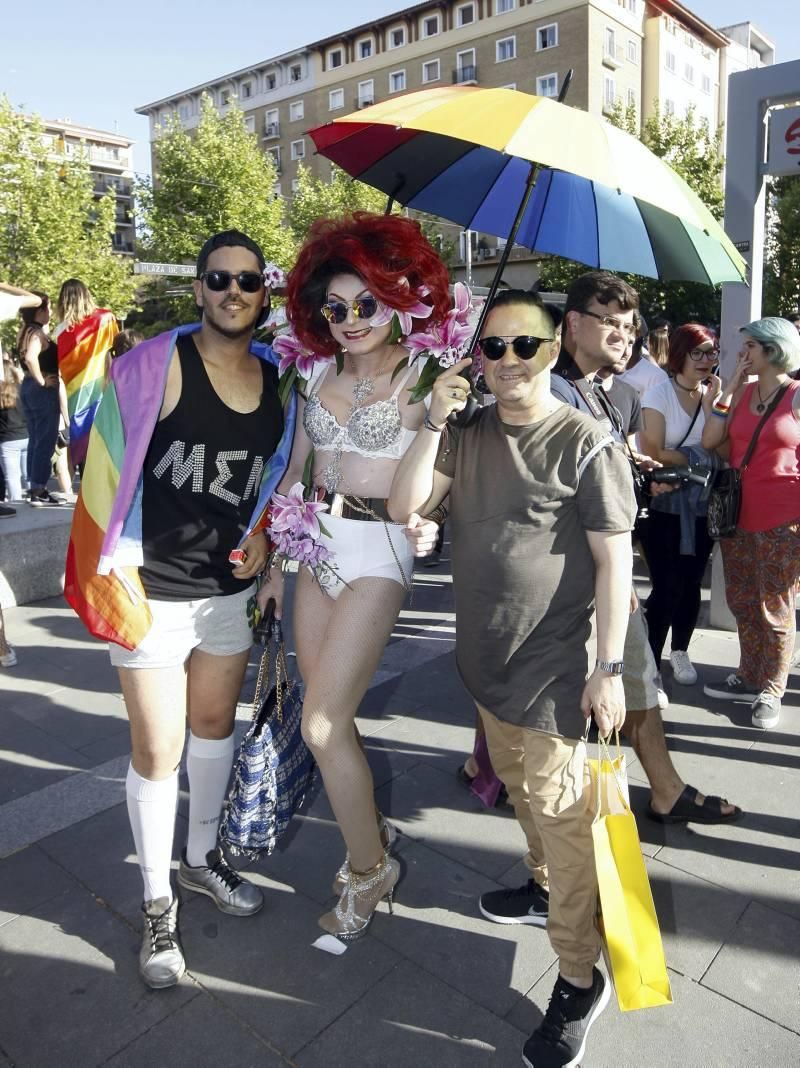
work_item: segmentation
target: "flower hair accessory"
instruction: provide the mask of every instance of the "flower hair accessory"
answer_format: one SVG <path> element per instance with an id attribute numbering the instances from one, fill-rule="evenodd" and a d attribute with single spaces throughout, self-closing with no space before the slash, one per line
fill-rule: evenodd
<path id="1" fill-rule="evenodd" d="M 380 304 L 378 312 L 369 322 L 371 327 L 377 327 L 390 324 L 396 316 L 396 331 L 398 335 L 404 337 L 411 334 L 413 329 L 413 319 L 426 319 L 431 316 L 433 309 L 430 305 L 423 303 L 421 298 L 427 297 L 430 291 L 427 286 L 421 286 L 414 292 L 420 299 L 411 308 L 404 310 L 399 310 L 385 304 Z"/>
<path id="2" fill-rule="evenodd" d="M 281 289 L 285 288 L 287 280 L 284 271 L 276 264 L 269 262 L 264 267 L 262 273 L 265 286 L 275 289 L 277 288 Z"/>
<path id="3" fill-rule="evenodd" d="M 407 336 L 403 343 L 409 353 L 408 362 L 422 358 L 425 362 L 417 382 L 410 393 L 410 401 L 417 402 L 424 399 L 430 392 L 437 377 L 446 369 L 472 353 L 468 351 L 474 331 L 477 310 L 468 286 L 461 282 L 454 284 L 454 305 L 444 318 L 427 329 Z"/>
<path id="4" fill-rule="evenodd" d="M 305 382 L 309 379 L 316 365 L 331 363 L 335 358 L 315 353 L 305 347 L 291 328 L 275 336 L 271 348 L 280 357 L 279 368 L 279 392 L 281 403 L 284 403 L 292 386 L 298 378 Z"/>

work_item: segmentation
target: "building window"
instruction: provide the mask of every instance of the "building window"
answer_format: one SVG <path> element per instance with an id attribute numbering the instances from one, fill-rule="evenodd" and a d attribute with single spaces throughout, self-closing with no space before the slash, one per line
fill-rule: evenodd
<path id="1" fill-rule="evenodd" d="M 341 49 L 334 49 L 329 52 L 328 59 L 328 66 L 333 69 L 342 66 L 343 58 L 343 54 Z"/>
<path id="2" fill-rule="evenodd" d="M 613 107 L 616 101 L 616 87 L 614 78 L 606 75 L 604 79 L 604 105 L 607 109 Z"/>
<path id="3" fill-rule="evenodd" d="M 621 0 L 622 7 L 627 10 L 633 14 L 636 14 L 637 10 L 637 0 Z"/>
<path id="4" fill-rule="evenodd" d="M 374 83 L 373 79 L 358 82 L 358 108 L 370 106 L 374 103 Z"/>
<path id="5" fill-rule="evenodd" d="M 275 182 L 273 186 L 273 199 L 279 199 L 282 195 L 282 190 L 280 182 Z"/>
<path id="6" fill-rule="evenodd" d="M 667 71 L 675 73 L 676 69 L 676 57 L 674 53 L 670 51 L 667 51 L 665 57 L 665 64 Z"/>
<path id="7" fill-rule="evenodd" d="M 264 136 L 268 138 L 279 136 L 279 109 L 271 109 L 265 112 L 264 121 Z"/>
<path id="8" fill-rule="evenodd" d="M 245 128 L 249 133 L 254 134 L 255 132 L 255 115 L 249 115 L 244 117 L 244 122 Z"/>
<path id="9" fill-rule="evenodd" d="M 496 62 L 503 62 L 516 58 L 516 38 L 514 36 L 496 41 Z"/>
<path id="10" fill-rule="evenodd" d="M 266 155 L 271 158 L 276 169 L 276 174 L 281 175 L 281 151 L 280 147 L 267 148 Z"/>
<path id="11" fill-rule="evenodd" d="M 241 84 L 241 90 L 240 90 L 242 99 L 248 99 L 252 97 L 252 82 L 248 81 Z"/>
<path id="12" fill-rule="evenodd" d="M 297 193 L 299 189 L 300 184 L 299 179 L 296 178 L 291 180 L 291 189 L 292 193 Z"/>
<path id="13" fill-rule="evenodd" d="M 277 78 L 275 73 L 269 73 L 265 75 L 265 90 L 268 91 L 275 90 L 277 82 Z"/>
<path id="14" fill-rule="evenodd" d="M 516 6 L 516 0 L 495 0 L 495 14 L 500 14 L 512 11 Z"/>
<path id="15" fill-rule="evenodd" d="M 455 79 L 456 84 L 461 84 L 477 80 L 477 69 L 475 63 L 475 49 L 469 49 L 457 53 L 457 66 L 455 74 Z"/>
<path id="16" fill-rule="evenodd" d="M 302 70 L 301 65 L 295 64 L 290 67 L 290 82 L 299 82 L 302 78 Z"/>
<path id="17" fill-rule="evenodd" d="M 690 84 L 694 84 L 694 68 L 690 63 L 686 63 L 684 70 L 684 77 L 686 81 Z"/>
<path id="18" fill-rule="evenodd" d="M 406 74 L 405 70 L 398 70 L 400 71 L 391 72 L 389 76 L 389 89 L 391 93 L 394 93 L 404 91 L 406 87 Z"/>
<path id="19" fill-rule="evenodd" d="M 711 94 L 711 80 L 710 75 L 704 74 L 702 78 L 702 89 L 704 93 Z"/>
<path id="20" fill-rule="evenodd" d="M 537 31 L 536 37 L 537 45 L 536 44 L 537 51 L 558 46 L 558 24 L 550 24 L 540 27 Z"/>
<path id="21" fill-rule="evenodd" d="M 389 48 L 392 49 L 402 47 L 406 44 L 406 31 L 405 27 L 398 27 L 390 30 L 388 37 Z"/>
<path id="22" fill-rule="evenodd" d="M 187 104 L 181 104 L 178 108 L 178 113 L 179 117 L 182 122 L 186 122 L 188 120 L 190 112 L 189 105 Z"/>
<path id="23" fill-rule="evenodd" d="M 664 104 L 664 109 L 665 115 L 669 116 L 673 116 L 675 112 L 675 105 L 673 100 L 666 98 Z"/>
<path id="24" fill-rule="evenodd" d="M 635 108 L 637 103 L 636 94 L 635 90 L 632 88 L 628 88 L 627 93 L 627 103 L 628 107 Z"/>
<path id="25" fill-rule="evenodd" d="M 300 139 L 291 142 L 290 151 L 291 149 L 291 160 L 301 160 L 305 158 L 305 143 L 304 139 Z"/>
<path id="26" fill-rule="evenodd" d="M 344 107 L 344 89 L 340 88 L 329 91 L 329 110 L 336 110 Z"/>
<path id="27" fill-rule="evenodd" d="M 371 57 L 373 53 L 373 42 L 371 38 L 359 41 L 357 47 L 357 53 L 360 60 L 366 59 Z"/>
<path id="28" fill-rule="evenodd" d="M 558 96 L 558 75 L 555 73 L 548 75 L 537 77 L 536 84 L 536 91 L 537 95 L 545 97 L 552 97 L 554 98 Z"/>
<path id="29" fill-rule="evenodd" d="M 636 64 L 639 62 L 639 47 L 638 42 L 632 39 L 629 39 L 627 45 L 627 58 L 629 62 Z"/>
<path id="30" fill-rule="evenodd" d="M 220 93 L 220 102 L 221 106 L 225 106 L 229 104 L 231 94 L 229 89 L 222 89 Z"/>
<path id="31" fill-rule="evenodd" d="M 456 26 L 461 27 L 474 23 L 475 18 L 474 3 L 469 3 L 457 8 L 456 17 Z"/>
<path id="32" fill-rule="evenodd" d="M 436 15 L 427 17 L 422 20 L 422 36 L 426 38 L 440 34 L 440 17 L 437 13 Z"/>
<path id="33" fill-rule="evenodd" d="M 426 62 L 422 64 L 422 78 L 423 84 L 440 80 L 440 61 L 437 57 L 437 59 Z"/>
<path id="34" fill-rule="evenodd" d="M 290 121 L 298 121 L 304 119 L 304 100 L 291 102 L 289 106 L 289 115 Z"/>
<path id="35" fill-rule="evenodd" d="M 611 58 L 616 58 L 616 49 L 615 30 L 610 27 L 605 27 L 604 44 L 604 54 Z"/>

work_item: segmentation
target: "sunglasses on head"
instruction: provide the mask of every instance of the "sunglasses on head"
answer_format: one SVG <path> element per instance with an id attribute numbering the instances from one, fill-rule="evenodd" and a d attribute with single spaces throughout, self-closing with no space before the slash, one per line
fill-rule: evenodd
<path id="1" fill-rule="evenodd" d="M 212 270 L 201 273 L 200 279 L 205 282 L 210 290 L 216 292 L 223 292 L 230 288 L 231 283 L 234 279 L 242 292 L 253 293 L 258 292 L 264 285 L 263 277 L 259 272 L 251 271 L 242 271 L 236 274 L 226 270 Z"/>
<path id="2" fill-rule="evenodd" d="M 478 343 L 480 350 L 487 359 L 493 361 L 499 360 L 505 355 L 509 341 L 514 352 L 520 359 L 527 360 L 533 357 L 542 343 L 553 342 L 554 338 L 542 338 L 524 335 L 515 337 L 490 336 L 481 339 Z"/>
<path id="3" fill-rule="evenodd" d="M 346 321 L 349 309 L 352 309 L 354 317 L 358 319 L 371 319 L 378 311 L 378 300 L 372 294 L 356 298 L 352 302 L 338 301 L 328 301 L 321 307 L 321 312 L 327 321 L 336 324 L 340 324 Z"/>

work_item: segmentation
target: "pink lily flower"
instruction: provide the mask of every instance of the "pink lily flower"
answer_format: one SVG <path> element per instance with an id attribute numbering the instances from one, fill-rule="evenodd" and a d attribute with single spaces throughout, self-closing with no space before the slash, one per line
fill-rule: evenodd
<path id="1" fill-rule="evenodd" d="M 442 368 L 447 368 L 468 354 L 466 350 L 473 331 L 473 326 L 470 322 L 471 313 L 474 311 L 471 292 L 467 286 L 462 283 L 457 283 L 454 288 L 454 306 L 441 322 L 435 324 L 427 330 L 418 332 L 407 337 L 404 343 L 410 354 L 410 360 L 423 356 L 434 358 Z"/>
<path id="2" fill-rule="evenodd" d="M 296 365 L 298 376 L 308 381 L 317 363 L 330 363 L 334 358 L 314 353 L 303 346 L 292 330 L 277 335 L 272 344 L 273 351 L 277 353 L 280 358 L 279 369 L 279 375 L 282 375 Z"/>
<path id="3" fill-rule="evenodd" d="M 292 486 L 287 494 L 273 493 L 270 511 L 270 532 L 279 535 L 289 534 L 293 541 L 304 538 L 316 539 L 320 537 L 320 525 L 315 513 L 327 510 L 329 506 L 325 503 L 305 501 L 303 497 L 304 486 L 300 481 Z"/>
<path id="4" fill-rule="evenodd" d="M 409 309 L 402 311 L 380 303 L 378 311 L 370 321 L 370 326 L 375 327 L 387 325 L 391 322 L 393 316 L 397 315 L 402 336 L 406 336 L 412 333 L 413 327 L 413 319 L 426 319 L 430 317 L 433 311 L 433 307 L 424 303 L 420 300 Z M 421 298 L 427 296 L 430 292 L 428 286 L 421 286 L 414 292 Z"/>

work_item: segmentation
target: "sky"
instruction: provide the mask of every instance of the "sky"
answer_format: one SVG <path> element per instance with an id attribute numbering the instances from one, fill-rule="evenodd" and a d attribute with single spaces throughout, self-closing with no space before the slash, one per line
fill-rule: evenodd
<path id="1" fill-rule="evenodd" d="M 60 118 L 134 138 L 134 168 L 149 170 L 148 122 L 133 109 L 210 79 L 403 8 L 403 0 L 346 0 L 345 4 L 321 0 L 151 0 L 121 3 L 93 0 L 36 0 L 32 6 L 0 0 L 0 90 L 15 104 L 50 119 Z M 791 15 L 788 0 L 685 0 L 684 5 L 715 27 L 750 20 L 776 44 L 778 62 L 800 59 L 800 21 Z"/>

